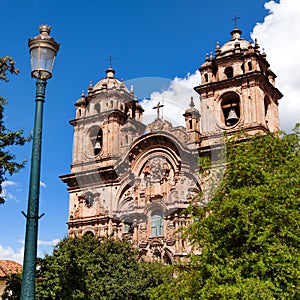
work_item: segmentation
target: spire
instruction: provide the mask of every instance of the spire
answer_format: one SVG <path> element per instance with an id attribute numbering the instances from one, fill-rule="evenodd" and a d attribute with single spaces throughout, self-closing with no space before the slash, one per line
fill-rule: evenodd
<path id="1" fill-rule="evenodd" d="M 90 94 L 93 90 L 92 82 L 91 80 L 88 88 L 88 94 Z"/>
<path id="2" fill-rule="evenodd" d="M 215 53 L 218 54 L 221 52 L 220 46 L 218 41 L 217 40 L 216 45 Z"/>
<path id="3" fill-rule="evenodd" d="M 81 96 L 81 98 L 76 101 L 75 106 L 81 106 L 86 104 L 85 98 L 85 94 L 84 91 L 82 91 Z"/>
<path id="4" fill-rule="evenodd" d="M 190 118 L 196 117 L 198 119 L 200 116 L 199 112 L 195 106 L 194 100 L 192 95 L 191 97 L 190 104 L 189 103 L 189 108 L 187 109 L 186 110 L 184 114 L 183 115 L 184 117 L 188 118 L 192 117 Z"/>
<path id="5" fill-rule="evenodd" d="M 130 93 L 132 96 L 133 98 L 134 94 L 134 87 L 132 84 L 130 87 Z"/>
<path id="6" fill-rule="evenodd" d="M 192 108 L 196 107 L 195 106 L 193 99 L 193 96 L 191 96 L 191 100 L 189 106 Z"/>
<path id="7" fill-rule="evenodd" d="M 254 49 L 256 49 L 256 50 L 260 48 L 258 43 L 257 38 L 255 38 L 254 43 Z"/>

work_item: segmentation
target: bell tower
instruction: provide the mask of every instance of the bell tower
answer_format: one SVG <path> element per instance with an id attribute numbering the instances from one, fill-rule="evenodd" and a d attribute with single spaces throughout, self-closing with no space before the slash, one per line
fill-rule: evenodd
<path id="1" fill-rule="evenodd" d="M 217 42 L 214 58 L 212 53 L 206 55 L 206 61 L 199 69 L 201 76 L 201 84 L 195 88 L 196 92 L 200 95 L 202 120 L 202 144 L 204 147 L 208 139 L 218 135 L 218 132 L 225 132 L 230 135 L 242 130 L 247 133 L 252 134 L 260 132 L 274 132 L 279 130 L 279 125 L 278 102 L 282 97 L 281 93 L 275 86 L 275 80 L 276 76 L 271 69 L 264 52 L 259 50 L 259 45 L 255 39 L 254 45 L 241 37 L 242 31 L 235 26 L 231 33 L 231 39 L 221 47 Z"/>
<path id="2" fill-rule="evenodd" d="M 117 171 L 115 167 L 128 150 L 133 140 L 143 134 L 145 126 L 142 122 L 143 109 L 134 98 L 133 91 L 128 91 L 123 82 L 114 77 L 115 71 L 111 66 L 106 71 L 106 76 L 94 85 L 90 83 L 87 94 L 83 92 L 80 99 L 75 102 L 76 116 L 70 123 L 74 128 L 73 151 L 73 158 L 70 174 L 59 176 L 68 186 L 70 197 L 69 217 L 68 226 L 70 235 L 80 235 L 90 231 L 102 237 L 115 233 L 120 220 L 115 219 L 112 211 L 116 209 L 117 201 L 115 195 L 120 185 L 119 177 L 123 170 Z"/>

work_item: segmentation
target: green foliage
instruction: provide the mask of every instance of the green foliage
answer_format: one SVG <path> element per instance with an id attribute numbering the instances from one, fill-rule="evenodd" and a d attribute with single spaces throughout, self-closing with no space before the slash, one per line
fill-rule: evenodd
<path id="1" fill-rule="evenodd" d="M 16 273 L 14 274 L 10 274 L 4 291 L 0 298 L 3 300 L 18 300 L 20 299 L 21 287 L 21 282 L 22 274 L 20 273 Z"/>
<path id="2" fill-rule="evenodd" d="M 15 145 L 19 146 L 23 146 L 30 138 L 23 137 L 23 130 L 11 131 L 6 128 L 3 121 L 4 115 L 4 108 L 8 101 L 0 96 L 0 204 L 4 203 L 5 200 L 3 196 L 1 184 L 6 180 L 6 174 L 12 175 L 12 174 L 17 172 L 25 166 L 26 161 L 20 162 L 20 163 L 15 161 L 15 156 L 11 152 L 7 150 L 7 147 Z M 18 74 L 19 70 L 14 67 L 15 63 L 11 57 L 6 56 L 1 58 L 0 59 L 0 79 L 6 82 L 8 81 L 7 72 Z"/>
<path id="3" fill-rule="evenodd" d="M 300 299 L 300 255 L 299 251 L 300 233 L 300 178 L 299 174 L 300 166 L 300 147 L 299 124 L 292 134 L 257 136 L 250 138 L 248 142 L 238 144 L 233 140 L 229 141 L 227 146 L 227 166 L 223 180 L 208 204 L 203 207 L 193 207 L 194 221 L 187 231 L 193 246 L 202 251 L 202 255 L 192 257 L 190 263 L 185 271 L 179 273 L 178 277 L 168 285 L 160 286 L 153 291 L 153 299 Z"/>
<path id="4" fill-rule="evenodd" d="M 170 276 L 170 272 L 159 263 L 147 263 L 138 260 L 138 254 L 129 242 L 121 240 L 107 239 L 102 241 L 89 235 L 79 238 L 66 239 L 60 242 L 55 248 L 52 255 L 47 255 L 40 263 L 40 268 L 37 277 L 37 288 L 36 299 L 87 299 L 91 300 L 95 299 L 148 299 L 149 290 L 163 282 L 163 278 Z"/>
<path id="5" fill-rule="evenodd" d="M 9 71 L 11 73 L 18 74 L 19 72 L 20 71 L 16 68 L 15 67 L 15 61 L 9 56 L 5 56 L 1 58 L 0 59 L 0 80 L 2 80 L 6 82 L 10 81 L 9 80 L 7 76 L 7 72 Z"/>

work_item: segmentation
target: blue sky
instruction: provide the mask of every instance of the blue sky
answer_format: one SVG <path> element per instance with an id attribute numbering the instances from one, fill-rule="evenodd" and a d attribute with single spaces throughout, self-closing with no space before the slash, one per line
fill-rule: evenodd
<path id="1" fill-rule="evenodd" d="M 82 89 L 86 92 L 90 81 L 95 83 L 104 77 L 104 71 L 109 65 L 108 56 L 113 55 L 113 67 L 117 70 L 116 77 L 126 80 L 149 77 L 173 79 L 177 77 L 187 81 L 190 86 L 200 81 L 195 72 L 204 61 L 206 52 L 214 51 L 217 40 L 221 45 L 230 39 L 230 32 L 235 24 L 230 21 L 236 13 L 240 18 L 238 25 L 243 32 L 243 37 L 250 41 L 252 32 L 258 37 L 259 43 L 265 47 L 272 68 L 278 76 L 278 82 L 288 100 L 282 102 L 281 122 L 285 130 L 290 130 L 298 117 L 299 111 L 294 101 L 300 94 L 297 85 L 300 79 L 299 68 L 293 59 L 293 54 L 297 49 L 296 39 L 289 39 L 299 28 L 300 5 L 298 0 L 265 1 L 261 0 L 225 0 L 204 1 L 200 0 L 126 1 L 53 1 L 43 2 L 35 0 L 1 0 L 1 41 L 0 56 L 9 55 L 13 57 L 21 71 L 18 76 L 12 76 L 8 84 L 0 83 L 0 94 L 9 100 L 5 113 L 5 123 L 8 128 L 14 130 L 22 128 L 28 136 L 33 126 L 35 87 L 35 80 L 30 78 L 29 53 L 26 40 L 38 34 L 38 25 L 49 24 L 52 28 L 51 34 L 61 45 L 54 67 L 53 76 L 47 83 L 44 117 L 40 206 L 40 213 L 45 213 L 39 224 L 39 254 L 51 251 L 53 242 L 67 235 L 68 203 L 68 193 L 64 184 L 59 180 L 58 176 L 69 172 L 72 158 L 72 128 L 68 123 L 75 115 L 74 103 L 80 97 Z M 0 259 L 13 259 L 21 261 L 26 219 L 21 215 L 21 211 L 27 211 L 27 203 L 30 161 L 27 167 L 19 173 L 10 178 L 4 187 L 7 194 L 7 201 L 0 209 Z M 31 143 L 21 149 L 12 148 L 18 159 L 30 159 Z M 291 77 L 292 81 L 288 80 L 287 73 Z"/>

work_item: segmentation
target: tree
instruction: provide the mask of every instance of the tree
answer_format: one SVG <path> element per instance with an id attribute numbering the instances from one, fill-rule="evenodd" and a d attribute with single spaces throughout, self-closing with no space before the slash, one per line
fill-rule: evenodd
<path id="1" fill-rule="evenodd" d="M 128 241 L 123 240 L 107 239 L 101 240 L 89 235 L 61 240 L 55 248 L 52 255 L 46 255 L 45 258 L 38 260 L 38 264 L 36 295 L 36 299 L 87 299 L 92 300 L 107 299 L 111 300 L 116 299 L 149 299 L 149 293 L 152 288 L 171 278 L 171 270 L 158 263 L 150 263 L 139 261 L 138 253 Z M 16 283 L 15 278 L 11 277 L 8 282 L 4 300 L 9 300 L 18 299 L 21 284 Z"/>
<path id="2" fill-rule="evenodd" d="M 5 126 L 3 121 L 4 115 L 4 108 L 7 103 L 7 100 L 0 96 L 0 204 L 3 204 L 5 201 L 4 196 L 2 192 L 2 188 L 1 184 L 6 180 L 6 174 L 12 175 L 12 174 L 17 172 L 25 166 L 26 161 L 20 162 L 15 162 L 15 156 L 6 148 L 13 145 L 22 146 L 30 139 L 23 136 L 23 130 L 13 131 L 8 130 Z M 8 72 L 18 74 L 19 70 L 15 68 L 15 63 L 11 57 L 7 56 L 0 58 L 0 80 L 7 82 L 9 81 L 7 74 Z"/>
<path id="3" fill-rule="evenodd" d="M 171 283 L 160 286 L 154 290 L 152 295 L 153 299 L 300 299 L 300 216 L 299 212 L 300 204 L 300 137 L 298 124 L 292 134 L 284 134 L 280 136 L 271 133 L 264 136 L 247 137 L 249 141 L 238 144 L 233 140 L 229 141 L 227 146 L 227 166 L 223 180 L 210 201 L 204 206 L 191 206 L 191 212 L 195 220 L 187 230 L 192 244 L 203 252 L 200 256 L 192 256 L 190 264 Z"/>
<path id="4" fill-rule="evenodd" d="M 149 263 L 139 260 L 138 251 L 132 247 L 132 244 L 125 240 L 105 239 L 101 240 L 89 235 L 85 236 L 65 239 L 61 241 L 55 247 L 52 254 L 38 260 L 37 265 L 37 270 L 36 299 L 71 299 L 105 300 L 122 299 L 149 299 L 149 294 L 152 288 L 157 286 L 163 282 L 168 282 L 172 276 L 171 269 L 157 262 Z M 17 279 L 14 277 L 9 277 L 5 294 L 1 299 L 8 300 L 19 299 L 21 283 L 21 275 Z"/>
<path id="5" fill-rule="evenodd" d="M 1 295 L 1 299 L 4 300 L 18 300 L 20 299 L 21 289 L 21 282 L 22 274 L 20 273 L 13 273 L 9 275 L 3 294 Z"/>

